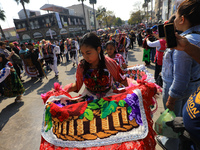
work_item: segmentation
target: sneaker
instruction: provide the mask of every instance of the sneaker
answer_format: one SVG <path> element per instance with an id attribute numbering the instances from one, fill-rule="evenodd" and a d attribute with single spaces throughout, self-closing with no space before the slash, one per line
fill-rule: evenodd
<path id="1" fill-rule="evenodd" d="M 15 100 L 16 103 L 18 103 L 22 102 L 22 100 L 21 96 L 17 96 Z"/>
<path id="2" fill-rule="evenodd" d="M 58 75 L 55 75 L 55 78 L 58 79 Z"/>
<path id="3" fill-rule="evenodd" d="M 42 77 L 40 77 L 39 80 L 39 82 L 42 82 Z"/>
<path id="4" fill-rule="evenodd" d="M 163 136 L 159 135 L 157 135 L 156 138 L 155 138 L 158 144 L 163 150 L 167 150 L 168 149 L 164 146 L 164 142 L 165 144 L 167 142 L 167 138 Z"/>
<path id="5" fill-rule="evenodd" d="M 73 63 L 73 67 L 75 67 L 75 63 Z"/>

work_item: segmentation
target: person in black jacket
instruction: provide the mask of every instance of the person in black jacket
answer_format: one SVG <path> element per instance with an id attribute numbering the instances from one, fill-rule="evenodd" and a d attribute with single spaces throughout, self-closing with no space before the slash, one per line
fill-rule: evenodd
<path id="1" fill-rule="evenodd" d="M 41 64 L 39 61 L 40 61 L 38 58 L 39 52 L 38 51 L 34 49 L 34 47 L 32 43 L 28 43 L 28 46 L 29 50 L 25 56 L 27 58 L 31 58 L 32 62 L 35 66 L 37 69 L 39 73 L 38 77 L 40 78 L 40 81 L 42 81 L 42 77 L 44 76 Z"/>

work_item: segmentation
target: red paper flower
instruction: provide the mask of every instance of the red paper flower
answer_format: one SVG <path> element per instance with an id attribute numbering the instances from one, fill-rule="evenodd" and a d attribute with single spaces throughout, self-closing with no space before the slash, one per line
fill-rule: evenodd
<path id="1" fill-rule="evenodd" d="M 53 109 L 50 109 L 50 112 L 53 117 L 55 117 L 57 113 L 57 111 Z"/>

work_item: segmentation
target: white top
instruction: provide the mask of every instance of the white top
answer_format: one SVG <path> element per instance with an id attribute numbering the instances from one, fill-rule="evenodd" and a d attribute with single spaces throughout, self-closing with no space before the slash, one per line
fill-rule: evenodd
<path id="1" fill-rule="evenodd" d="M 160 50 L 161 47 L 160 42 L 161 41 L 157 40 L 153 42 L 152 42 L 148 40 L 147 43 L 148 46 L 151 47 L 156 47 L 157 50 Z"/>

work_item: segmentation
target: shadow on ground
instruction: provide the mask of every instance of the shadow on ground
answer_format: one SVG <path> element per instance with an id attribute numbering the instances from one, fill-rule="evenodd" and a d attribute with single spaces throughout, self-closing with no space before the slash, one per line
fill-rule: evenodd
<path id="1" fill-rule="evenodd" d="M 49 79 L 49 80 L 44 86 L 37 90 L 37 94 L 40 95 L 45 93 L 49 91 L 53 88 L 54 88 L 54 83 L 57 82 L 61 85 L 62 85 L 62 82 L 59 82 L 59 78 L 55 78 L 55 77 L 51 79 Z"/>
<path id="2" fill-rule="evenodd" d="M 19 108 L 23 106 L 24 104 L 24 102 L 17 103 L 13 102 L 13 103 L 9 105 L 1 111 L 0 116 L 0 132 L 12 116 L 16 114 L 19 110 Z"/>

